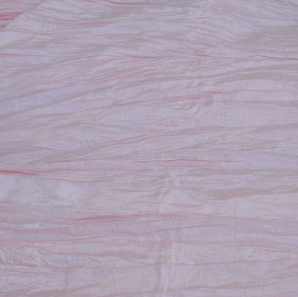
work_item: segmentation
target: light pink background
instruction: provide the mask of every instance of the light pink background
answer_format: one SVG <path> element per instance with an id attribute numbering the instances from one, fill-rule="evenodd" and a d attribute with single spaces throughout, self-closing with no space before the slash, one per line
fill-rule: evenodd
<path id="1" fill-rule="evenodd" d="M 53 296 L 100 297 L 298 297 L 298 83 L 298 1 L 208 0 L 111 1 L 97 0 L 48 0 L 36 1 L 0 2 L 2 11 L 9 12 L 11 18 L 1 18 L 0 47 L 0 295 L 7 297 L 48 297 Z"/>

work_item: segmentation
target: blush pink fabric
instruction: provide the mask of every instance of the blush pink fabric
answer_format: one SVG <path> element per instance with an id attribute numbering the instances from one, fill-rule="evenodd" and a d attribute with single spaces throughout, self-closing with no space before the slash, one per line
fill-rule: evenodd
<path id="1" fill-rule="evenodd" d="M 5 6 L 9 1 L 0 2 L 4 11 L 17 11 L 20 15 L 4 24 L 0 32 L 0 263 L 0 295 L 4 297 L 136 297 L 298 297 L 298 9 L 298 0 L 199 0 L 134 0 L 130 2 L 106 0 L 65 0 L 19 1 L 20 6 Z"/>
<path id="2" fill-rule="evenodd" d="M 32 9 L 45 0 L 0 0 L 0 29 L 6 26 L 10 23 L 17 17 L 22 14 Z"/>

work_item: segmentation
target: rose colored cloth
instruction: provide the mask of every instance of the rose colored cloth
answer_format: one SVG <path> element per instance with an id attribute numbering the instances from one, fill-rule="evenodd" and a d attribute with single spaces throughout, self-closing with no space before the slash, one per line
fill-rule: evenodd
<path id="1" fill-rule="evenodd" d="M 0 29 L 6 26 L 11 22 L 17 17 L 23 13 L 27 12 L 27 11 L 31 10 L 39 4 L 45 1 L 46 0 L 0 0 Z"/>
<path id="2" fill-rule="evenodd" d="M 298 291 L 298 14 L 298 1 L 208 0 L 159 1 L 47 0 L 19 16 L 0 31 L 0 266 L 0 295 L 4 297 L 136 297 L 298 297 Z"/>

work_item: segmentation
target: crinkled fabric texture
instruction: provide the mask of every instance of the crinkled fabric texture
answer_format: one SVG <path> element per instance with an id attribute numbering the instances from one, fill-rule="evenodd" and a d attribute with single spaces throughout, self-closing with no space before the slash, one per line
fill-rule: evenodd
<path id="1" fill-rule="evenodd" d="M 28 11 L 32 9 L 36 6 L 46 0 L 0 0 L 0 29 L 6 26 L 11 22 L 17 17 L 23 13 Z"/>
<path id="2" fill-rule="evenodd" d="M 0 223 L 1 297 L 54 297 L 63 296 L 86 297 L 298 297 L 298 82 L 298 0 L 276 0 L 182 0 L 133 0 L 129 3 L 121 0 L 47 0 L 34 2 L 37 6 L 19 16 L 0 31 L 0 141 Z"/>

